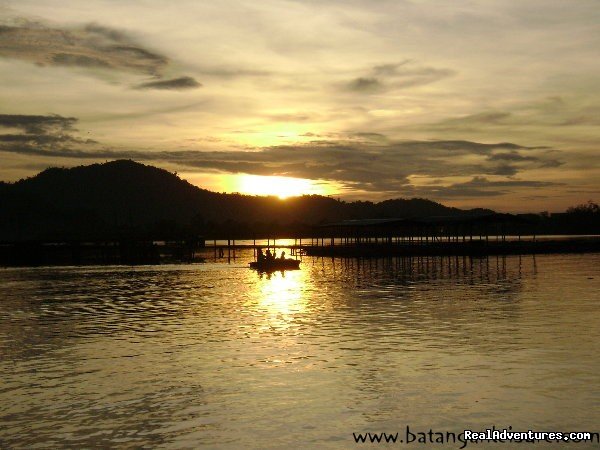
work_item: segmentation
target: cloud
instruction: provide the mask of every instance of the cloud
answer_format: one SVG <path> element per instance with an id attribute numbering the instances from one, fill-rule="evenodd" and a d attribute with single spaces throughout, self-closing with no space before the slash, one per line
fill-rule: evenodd
<path id="1" fill-rule="evenodd" d="M 273 71 L 251 69 L 243 67 L 233 67 L 227 66 L 221 67 L 201 66 L 197 68 L 197 72 L 210 77 L 215 77 L 221 79 L 226 79 L 242 77 L 264 77 L 273 75 Z"/>
<path id="2" fill-rule="evenodd" d="M 148 82 L 135 86 L 135 89 L 149 89 L 172 90 L 181 90 L 192 89 L 197 88 L 203 85 L 193 78 L 188 76 L 184 76 L 178 78 Z"/>
<path id="3" fill-rule="evenodd" d="M 454 75 L 455 71 L 444 68 L 437 68 L 426 66 L 420 66 L 410 60 L 406 60 L 399 63 L 375 66 L 372 70 L 375 75 L 392 79 L 393 83 L 396 87 L 408 87 L 429 84 Z"/>
<path id="4" fill-rule="evenodd" d="M 51 62 L 57 65 L 71 66 L 75 66 L 93 68 L 111 68 L 110 64 L 106 61 L 100 58 L 86 55 L 65 53 L 57 53 L 52 56 Z"/>
<path id="5" fill-rule="evenodd" d="M 489 155 L 487 159 L 490 161 L 538 161 L 539 159 L 535 157 L 531 156 L 526 156 L 522 155 L 515 151 L 507 152 L 496 153 L 492 155 Z"/>
<path id="6" fill-rule="evenodd" d="M 63 131 L 72 130 L 73 125 L 77 122 L 77 119 L 73 117 L 65 117 L 58 115 L 22 115 L 0 114 L 0 127 L 5 128 L 12 128 L 19 129 L 27 133 L 40 134 L 44 134 L 53 131 Z"/>
<path id="7" fill-rule="evenodd" d="M 377 78 L 372 77 L 368 78 L 360 77 L 351 81 L 348 86 L 350 90 L 363 92 L 366 91 L 371 91 L 380 90 L 383 86 Z"/>
<path id="8" fill-rule="evenodd" d="M 1 114 L 0 119 L 0 128 L 10 129 L 21 132 L 0 134 L 0 151 L 23 154 L 50 156 L 57 156 L 63 154 L 73 154 L 72 145 L 87 145 L 98 144 L 92 139 L 82 139 L 73 134 L 76 130 L 73 125 L 77 122 L 76 118 L 57 115 L 15 115 Z"/>
<path id="9" fill-rule="evenodd" d="M 142 74 L 159 75 L 170 61 L 166 57 L 143 47 L 124 32 L 95 24 L 90 24 L 80 28 L 61 29 L 49 27 L 41 23 L 22 20 L 18 23 L 2 26 L 0 30 L 0 56 L 27 60 L 39 65 L 72 66 L 88 68 L 100 68 L 133 72 Z"/>
<path id="10" fill-rule="evenodd" d="M 152 75 L 156 80 L 140 84 L 134 87 L 140 90 L 150 89 L 179 90 L 196 88 L 203 85 L 191 76 L 182 76 L 170 79 L 163 78 L 171 62 L 169 58 L 139 44 L 126 32 L 93 23 L 77 28 L 53 28 L 38 22 L 21 20 L 17 23 L 0 26 L 0 56 L 30 61 L 40 66 L 57 66 L 81 68 L 92 71 L 96 69 L 136 73 L 144 75 Z"/>
<path id="11" fill-rule="evenodd" d="M 347 88 L 352 91 L 370 93 L 391 90 L 403 89 L 430 84 L 445 78 L 452 76 L 455 72 L 452 70 L 419 65 L 411 60 L 406 60 L 401 62 L 378 65 L 374 66 L 365 74 L 352 80 L 347 84 Z"/>
<path id="12" fill-rule="evenodd" d="M 499 125 L 505 123 L 507 119 L 510 119 L 512 115 L 510 112 L 502 111 L 485 111 L 485 112 L 469 115 L 454 119 L 449 119 L 444 122 L 445 125 L 450 126 L 473 125 Z"/>
<path id="13" fill-rule="evenodd" d="M 430 186 L 419 189 L 419 194 L 426 196 L 434 196 L 438 198 L 462 198 L 485 197 L 506 195 L 516 188 L 542 188 L 562 185 L 562 183 L 540 181 L 522 180 L 512 180 L 492 181 L 485 177 L 475 176 L 471 180 L 464 182 L 452 184 L 448 186 L 439 185 L 437 186 Z"/>
<path id="14" fill-rule="evenodd" d="M 108 39 L 114 42 L 129 42 L 130 38 L 122 31 L 118 30 L 95 23 L 88 23 L 84 28 L 85 31 L 89 33 L 94 33 L 98 35 L 103 36 Z"/>
<path id="15" fill-rule="evenodd" d="M 600 106 L 592 94 L 586 94 L 585 101 L 579 98 L 569 99 L 554 96 L 515 104 L 511 111 L 483 111 L 478 113 L 445 119 L 435 123 L 426 125 L 420 128 L 439 131 L 483 131 L 490 128 L 500 128 L 510 131 L 526 128 L 530 130 L 533 128 L 560 127 L 596 126 L 600 125 Z"/>

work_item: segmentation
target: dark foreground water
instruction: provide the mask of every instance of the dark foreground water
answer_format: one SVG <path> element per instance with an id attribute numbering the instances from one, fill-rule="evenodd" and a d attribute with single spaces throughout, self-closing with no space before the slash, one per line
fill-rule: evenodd
<path id="1" fill-rule="evenodd" d="M 356 448 L 352 432 L 404 432 L 407 425 L 415 432 L 440 432 L 512 426 L 515 431 L 600 431 L 600 254 L 508 257 L 383 259 L 368 261 L 304 258 L 301 271 L 262 276 L 244 267 L 247 259 L 185 266 L 0 269 L 0 448 Z M 466 448 L 564 448 L 566 444 L 479 444 Z M 394 448 L 459 448 L 461 444 L 413 444 Z M 579 443 L 568 448 L 598 448 L 598 443 Z"/>

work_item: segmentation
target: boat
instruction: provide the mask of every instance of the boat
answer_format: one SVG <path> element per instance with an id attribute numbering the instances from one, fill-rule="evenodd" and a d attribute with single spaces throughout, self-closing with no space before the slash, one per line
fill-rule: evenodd
<path id="1" fill-rule="evenodd" d="M 268 272 L 290 270 L 299 270 L 300 260 L 288 258 L 286 259 L 276 259 L 250 262 L 249 265 L 250 268 L 263 272 Z"/>

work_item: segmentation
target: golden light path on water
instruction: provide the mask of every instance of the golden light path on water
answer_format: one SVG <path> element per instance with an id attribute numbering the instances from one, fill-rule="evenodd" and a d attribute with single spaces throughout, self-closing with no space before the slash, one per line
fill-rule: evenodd
<path id="1" fill-rule="evenodd" d="M 264 311 L 266 318 L 269 322 L 269 326 L 283 329 L 287 328 L 294 315 L 302 313 L 306 311 L 307 304 L 303 294 L 303 288 L 306 276 L 305 272 L 301 271 L 289 271 L 287 272 L 277 272 L 273 274 L 263 276 L 263 281 L 258 285 L 259 297 L 258 307 Z"/>

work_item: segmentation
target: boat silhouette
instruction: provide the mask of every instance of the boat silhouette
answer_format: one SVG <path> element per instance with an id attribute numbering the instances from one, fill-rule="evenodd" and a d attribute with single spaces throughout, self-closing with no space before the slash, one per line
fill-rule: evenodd
<path id="1" fill-rule="evenodd" d="M 268 272 L 288 270 L 299 270 L 300 260 L 293 259 L 289 258 L 285 259 L 278 258 L 278 259 L 267 260 L 250 262 L 249 267 L 256 270 L 264 272 Z"/>

